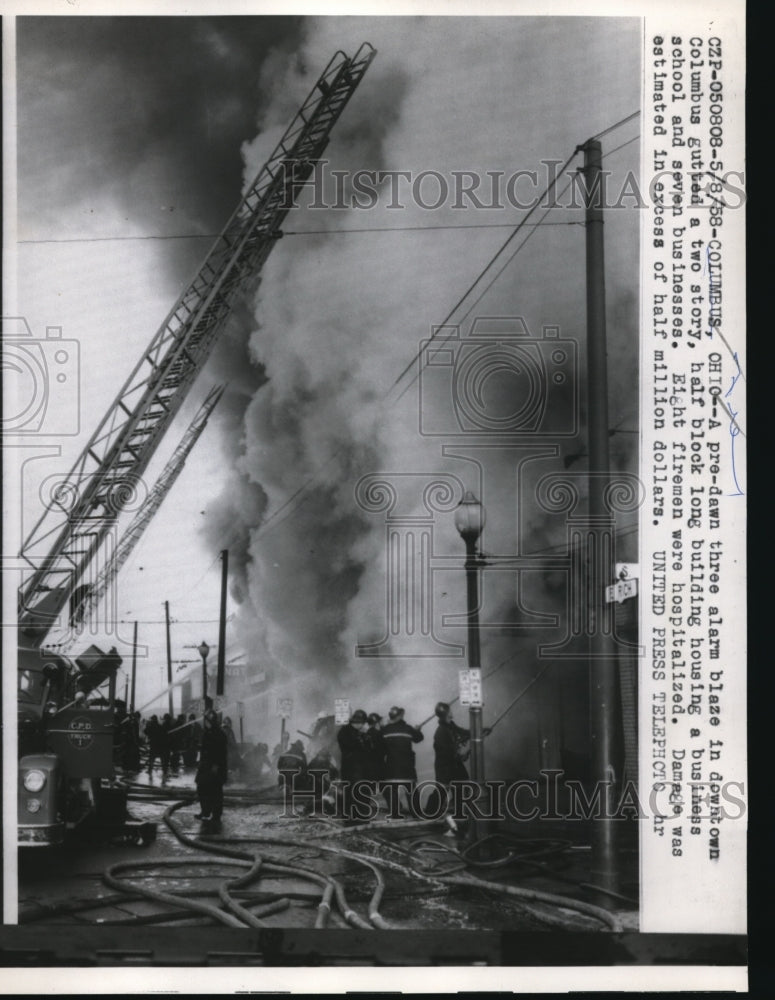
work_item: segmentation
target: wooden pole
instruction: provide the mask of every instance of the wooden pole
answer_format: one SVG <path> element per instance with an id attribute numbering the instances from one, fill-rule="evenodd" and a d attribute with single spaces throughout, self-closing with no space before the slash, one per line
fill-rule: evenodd
<path id="1" fill-rule="evenodd" d="M 164 605 L 165 609 L 166 631 L 167 674 L 168 688 L 168 709 L 170 716 L 174 717 L 173 704 L 172 671 L 170 629 L 169 602 L 165 600 Z"/>
<path id="2" fill-rule="evenodd" d="M 137 652 L 138 622 L 135 620 L 133 632 L 133 650 L 132 659 L 130 712 L 134 713 L 135 709 L 136 691 L 136 676 Z"/>
<path id="3" fill-rule="evenodd" d="M 220 604 L 217 673 L 217 684 L 216 693 L 220 696 L 224 694 L 225 672 L 225 648 L 226 626 L 226 603 L 228 579 L 228 548 L 221 551 L 222 569 Z"/>

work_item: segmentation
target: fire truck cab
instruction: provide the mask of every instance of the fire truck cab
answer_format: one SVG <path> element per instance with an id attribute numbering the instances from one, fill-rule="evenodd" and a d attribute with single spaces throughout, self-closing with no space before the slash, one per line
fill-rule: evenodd
<path id="1" fill-rule="evenodd" d="M 67 832 L 81 826 L 93 829 L 100 826 L 127 834 L 147 844 L 155 833 L 154 825 L 127 822 L 125 789 L 116 783 L 113 759 L 115 674 L 122 661 L 114 649 L 106 654 L 93 645 L 75 661 L 46 649 L 19 648 L 18 673 L 18 842 L 20 847 L 50 846 L 62 843 Z M 110 681 L 110 692 L 107 707 L 90 706 L 86 698 L 106 680 Z"/>

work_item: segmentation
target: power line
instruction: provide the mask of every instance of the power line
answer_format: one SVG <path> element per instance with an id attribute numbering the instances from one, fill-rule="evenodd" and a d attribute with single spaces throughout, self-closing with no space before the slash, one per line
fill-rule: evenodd
<path id="1" fill-rule="evenodd" d="M 325 235 L 338 235 L 352 233 L 370 233 L 451 230 L 512 228 L 516 223 L 480 223 L 458 224 L 442 224 L 419 226 L 367 227 L 361 228 L 351 228 L 330 230 L 283 231 L 285 236 Z M 548 225 L 558 226 L 585 225 L 583 220 L 568 222 L 558 222 L 548 223 Z"/>
<path id="2" fill-rule="evenodd" d="M 412 232 L 452 230 L 513 228 L 514 223 L 463 223 L 459 224 L 444 224 L 409 226 L 365 227 L 337 229 L 299 230 L 282 230 L 283 236 L 336 235 L 399 232 Z M 220 234 L 195 234 L 145 234 L 125 236 L 51 238 L 17 240 L 18 245 L 118 242 L 129 241 L 211 239 L 217 238 Z M 546 224 L 556 226 L 585 225 L 584 220 L 575 222 L 554 222 Z"/>
<path id="3" fill-rule="evenodd" d="M 594 140 L 599 139 L 625 124 L 633 120 L 641 114 L 640 110 L 636 110 L 636 111 L 591 137 Z"/>
<path id="4" fill-rule="evenodd" d="M 525 237 L 460 319 L 463 322 L 539 227 L 552 224 L 544 221 L 553 207 L 548 207 L 539 221 L 528 226 L 527 221 L 535 210 L 553 189 L 557 180 L 577 154 L 581 147 L 577 147 L 523 219 L 497 251 L 451 310 L 421 351 L 416 354 L 394 380 L 383 400 L 421 358 L 423 352 L 429 344 L 447 324 L 456 311 L 478 284 L 500 255 L 524 227 L 530 230 Z M 264 522 L 256 534 L 257 538 L 301 494 L 317 481 L 319 473 L 328 465 L 334 462 L 346 447 L 342 445 L 311 474 Z M 593 138 L 607 134 L 638 116 L 639 111 L 622 119 Z M 604 160 L 641 137 L 635 136 L 604 154 Z M 390 404 L 395 405 L 415 382 L 419 376 L 419 371 Z M 280 525 L 306 502 L 306 496 L 279 521 Z M 562 198 L 572 184 L 571 179 L 557 197 Z M 451 336 L 451 332 L 440 343 L 440 347 Z M 577 223 L 562 223 L 566 225 Z"/>
<path id="5" fill-rule="evenodd" d="M 482 279 L 505 249 L 526 225 L 527 221 L 541 202 L 554 188 L 558 176 L 562 174 L 578 153 L 575 149 L 565 162 L 558 173 L 552 180 L 539 198 L 529 210 L 527 214 L 510 235 L 490 259 L 471 285 L 466 290 L 449 312 L 445 318 L 436 328 L 437 332 L 445 327 L 452 317 Z M 398 375 L 390 387 L 389 392 L 396 386 L 411 369 L 417 360 L 421 358 L 423 347 L 411 360 Z M 436 332 L 429 339 L 428 344 L 435 338 Z"/>
<path id="6" fill-rule="evenodd" d="M 554 207 L 550 205 L 546 209 L 538 223 L 531 227 L 530 230 L 522 241 L 504 263 L 460 318 L 457 325 L 463 322 L 467 318 L 493 285 L 523 248 L 539 226 L 551 224 L 543 222 Z M 419 376 L 420 372 L 419 370 L 396 398 L 393 402 L 398 402 L 414 384 Z M 605 154 L 601 159 L 605 159 L 632 142 L 638 140 L 638 135 Z M 404 369 L 399 379 L 418 361 L 422 361 L 422 350 L 412 360 L 411 364 Z M 572 178 L 564 187 L 558 196 L 560 199 L 567 192 L 573 183 Z M 552 185 L 550 185 L 544 193 L 538 200 L 531 211 L 538 206 L 550 191 Z M 578 151 L 578 147 L 574 153 L 559 172 L 557 176 L 563 172 Z M 508 239 L 495 256 L 497 257 L 501 253 L 509 241 Z M 451 330 L 441 343 L 441 347 L 451 335 Z M 612 127 L 609 131 L 626 121 L 623 118 L 623 121 Z M 485 273 L 484 271 L 478 280 L 474 284 L 473 288 Z M 441 326 L 443 327 L 449 318 L 449 315 Z M 420 370 L 424 366 L 420 365 Z M 514 236 L 518 233 L 515 231 Z"/>

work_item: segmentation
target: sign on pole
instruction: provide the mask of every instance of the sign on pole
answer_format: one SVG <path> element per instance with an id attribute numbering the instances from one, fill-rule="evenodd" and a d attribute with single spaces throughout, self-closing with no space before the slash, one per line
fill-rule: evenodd
<path id="1" fill-rule="evenodd" d="M 607 603 L 615 602 L 622 603 L 626 599 L 637 596 L 637 579 L 625 579 L 618 580 L 615 584 L 606 587 L 605 598 Z"/>
<path id="2" fill-rule="evenodd" d="M 348 723 L 351 715 L 350 704 L 349 699 L 335 699 L 335 725 L 344 725 Z"/>
<path id="3" fill-rule="evenodd" d="M 459 701 L 462 707 L 483 707 L 481 669 L 463 669 L 459 671 Z"/>
<path id="4" fill-rule="evenodd" d="M 277 717 L 285 719 L 290 718 L 292 714 L 293 704 L 293 698 L 277 698 L 277 708 L 276 713 Z"/>

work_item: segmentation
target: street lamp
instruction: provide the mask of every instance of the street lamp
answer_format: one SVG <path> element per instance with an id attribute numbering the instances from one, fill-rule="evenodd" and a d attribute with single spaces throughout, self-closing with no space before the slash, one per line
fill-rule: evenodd
<path id="1" fill-rule="evenodd" d="M 207 706 L 207 658 L 211 647 L 203 640 L 197 649 L 202 659 L 202 688 L 203 710 L 206 710 Z"/>
<path id="2" fill-rule="evenodd" d="M 470 491 L 466 491 L 454 514 L 455 525 L 466 546 L 466 560 L 465 565 L 467 589 L 468 645 L 468 664 L 470 670 L 481 670 L 480 655 L 478 573 L 481 563 L 476 550 L 476 545 L 485 524 L 485 512 L 481 503 Z M 485 778 L 484 771 L 482 706 L 470 706 L 469 711 L 472 779 L 478 784 L 477 802 L 483 798 Z M 485 822 L 472 814 L 471 825 L 471 842 L 475 843 L 483 839 L 486 834 Z"/>

